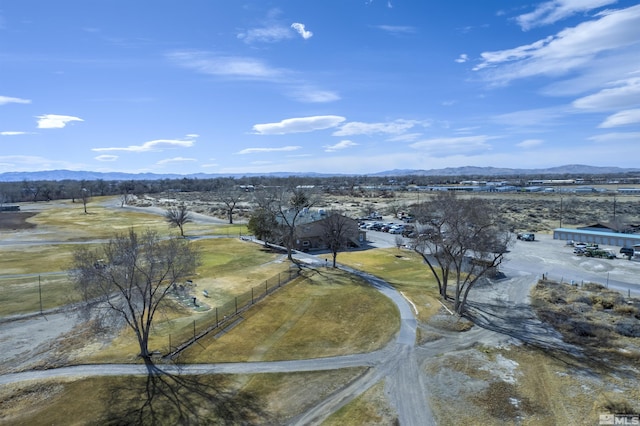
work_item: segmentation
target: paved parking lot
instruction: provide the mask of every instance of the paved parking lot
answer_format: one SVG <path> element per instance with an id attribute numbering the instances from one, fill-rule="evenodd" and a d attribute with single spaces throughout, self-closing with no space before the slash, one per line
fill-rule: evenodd
<path id="1" fill-rule="evenodd" d="M 608 246 L 599 246 L 603 248 L 609 248 L 619 256 L 615 259 L 588 258 L 584 256 L 578 256 L 573 253 L 573 247 L 567 245 L 565 241 L 553 239 L 552 235 L 544 234 L 536 234 L 534 241 L 523 241 L 514 239 L 514 244 L 506 255 L 501 268 L 506 274 L 528 273 L 538 275 L 546 274 L 549 279 L 579 284 L 585 282 L 596 282 L 622 292 L 626 295 L 630 294 L 636 297 L 640 297 L 640 261 L 628 260 L 619 253 L 620 247 Z M 375 248 L 396 247 L 396 235 L 383 232 L 368 230 L 367 235 L 369 246 Z M 409 243 L 410 239 L 404 238 L 405 243 Z"/>

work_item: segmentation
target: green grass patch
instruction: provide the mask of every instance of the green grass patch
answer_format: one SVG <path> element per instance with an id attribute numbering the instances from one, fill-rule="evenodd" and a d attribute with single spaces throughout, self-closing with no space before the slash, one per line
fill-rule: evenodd
<path id="1" fill-rule="evenodd" d="M 323 269 L 296 280 L 243 314 L 244 320 L 230 332 L 218 338 L 208 336 L 184 352 L 181 358 L 182 362 L 217 362 L 302 359 L 313 357 L 324 357 L 372 351 L 384 346 L 399 329 L 399 316 L 396 307 L 392 302 L 358 278 L 337 270 L 327 270 Z"/>

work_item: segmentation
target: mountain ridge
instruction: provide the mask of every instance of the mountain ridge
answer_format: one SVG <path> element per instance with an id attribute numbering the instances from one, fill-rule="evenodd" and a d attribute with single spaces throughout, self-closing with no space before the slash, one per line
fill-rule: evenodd
<path id="1" fill-rule="evenodd" d="M 54 170 L 30 172 L 8 172 L 0 173 L 0 182 L 37 181 L 55 181 L 70 180 L 77 181 L 86 180 L 90 181 L 99 179 L 107 181 L 178 179 L 210 179 L 226 177 L 238 178 L 247 177 L 290 177 L 294 176 L 309 177 L 365 176 L 461 176 L 505 177 L 523 175 L 588 175 L 619 174 L 640 172 L 640 168 L 627 168 L 603 166 L 595 166 L 575 164 L 540 169 L 525 169 L 469 166 L 459 167 L 450 167 L 439 169 L 397 169 L 367 174 L 299 172 L 241 173 L 232 174 L 214 173 L 175 174 L 104 172 L 63 170 Z"/>

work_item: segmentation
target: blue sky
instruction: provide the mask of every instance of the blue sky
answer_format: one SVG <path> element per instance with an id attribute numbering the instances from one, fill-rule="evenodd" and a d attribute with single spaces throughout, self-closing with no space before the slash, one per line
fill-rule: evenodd
<path id="1" fill-rule="evenodd" d="M 0 1 L 0 172 L 64 169 L 100 171 L 171 173 L 265 173 L 277 171 L 366 174 L 395 169 L 431 169 L 466 166 L 541 168 L 569 164 L 640 167 L 640 4 L 636 1 L 593 0 L 509 1 L 320 0 L 256 1 L 5 0 Z"/>

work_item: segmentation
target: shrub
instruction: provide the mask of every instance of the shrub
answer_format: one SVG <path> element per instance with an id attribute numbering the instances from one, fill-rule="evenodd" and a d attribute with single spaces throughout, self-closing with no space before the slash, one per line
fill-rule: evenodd
<path id="1" fill-rule="evenodd" d="M 636 320 L 624 318 L 615 325 L 615 331 L 619 334 L 628 337 L 640 337 L 640 322 Z"/>
<path id="2" fill-rule="evenodd" d="M 593 283 L 589 282 L 591 283 L 586 283 L 583 285 L 583 289 L 589 291 L 600 291 L 605 289 L 605 287 L 601 284 L 597 283 Z"/>
<path id="3" fill-rule="evenodd" d="M 619 304 L 615 306 L 614 307 L 614 312 L 620 314 L 626 315 L 635 316 L 637 315 L 639 311 L 638 310 L 635 306 L 627 304 Z"/>

